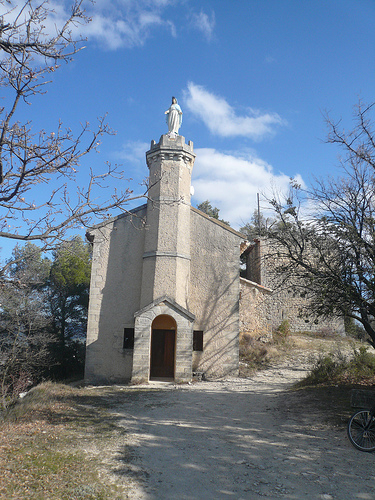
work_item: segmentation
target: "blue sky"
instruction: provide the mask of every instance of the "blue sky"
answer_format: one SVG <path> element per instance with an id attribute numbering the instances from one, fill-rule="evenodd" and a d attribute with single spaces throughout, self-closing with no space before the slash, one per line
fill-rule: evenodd
<path id="1" fill-rule="evenodd" d="M 74 61 L 55 72 L 47 94 L 33 100 L 32 105 L 19 112 L 19 119 L 32 119 L 35 129 L 55 130 L 59 121 L 77 131 L 81 122 L 95 122 L 96 118 L 107 113 L 110 126 L 118 132 L 115 136 L 104 138 L 99 153 L 85 159 L 81 167 L 81 176 L 90 166 L 99 173 L 107 161 L 122 164 L 128 178 L 127 184 L 137 193 L 141 191 L 140 184 L 147 175 L 145 155 L 152 139 L 158 140 L 167 130 L 164 112 L 169 107 L 172 95 L 176 96 L 183 111 L 183 122 L 179 133 L 193 142 L 197 156 L 193 172 L 194 195 L 192 202 L 194 206 L 207 199 L 220 209 L 220 216 L 237 228 L 249 220 L 256 206 L 257 192 L 267 196 L 273 190 L 286 191 L 290 177 L 296 177 L 307 186 L 314 176 L 338 175 L 338 150 L 324 142 L 327 132 L 323 112 L 328 111 L 334 119 L 342 119 L 343 127 L 352 128 L 353 107 L 360 99 L 367 103 L 375 101 L 375 0 L 97 0 L 95 4 L 85 4 L 92 21 L 87 28 L 80 28 L 88 38 L 85 49 L 75 56 Z M 61 16 L 70 3 L 60 0 L 56 5 L 56 17 Z"/>

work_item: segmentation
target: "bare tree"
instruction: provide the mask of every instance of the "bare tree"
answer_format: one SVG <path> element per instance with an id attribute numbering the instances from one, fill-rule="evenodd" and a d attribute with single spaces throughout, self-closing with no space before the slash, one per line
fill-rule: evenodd
<path id="1" fill-rule="evenodd" d="M 340 160 L 343 171 L 342 178 L 329 178 L 315 181 L 311 189 L 305 190 L 293 182 L 289 196 L 285 200 L 275 199 L 271 201 L 278 219 L 270 228 L 267 235 L 274 248 L 274 255 L 279 263 L 276 270 L 283 276 L 289 278 L 294 287 L 300 287 L 310 298 L 311 312 L 324 317 L 339 315 L 352 318 L 361 324 L 369 336 L 369 341 L 375 348 L 375 160 L 375 147 L 373 126 L 371 120 L 371 115 L 374 105 L 366 106 L 359 104 L 355 113 L 355 126 L 349 134 L 340 129 L 340 125 L 327 117 L 327 122 L 329 129 L 328 142 L 339 145 L 344 153 Z"/>
<path id="2" fill-rule="evenodd" d="M 98 188 L 106 188 L 106 183 L 110 177 L 123 179 L 123 172 L 107 163 L 104 172 L 97 173 L 91 170 L 87 171 L 87 185 L 80 188 L 77 183 L 77 171 L 82 157 L 97 149 L 102 135 L 113 134 L 103 117 L 93 130 L 87 122 L 76 136 L 59 122 L 54 132 L 34 131 L 32 122 L 21 123 L 17 118 L 17 111 L 32 101 L 33 97 L 45 93 L 47 84 L 52 83 L 47 79 L 64 62 L 69 62 L 74 54 L 83 48 L 83 41 L 77 33 L 80 24 L 89 22 L 82 8 L 82 0 L 75 1 L 68 16 L 60 25 L 54 24 L 55 14 L 46 1 L 26 0 L 21 8 L 13 8 L 8 0 L 0 0 L 0 7 L 3 13 L 0 17 L 0 85 L 7 94 L 6 105 L 0 109 L 0 237 L 26 241 L 38 240 L 47 248 L 64 239 L 69 231 L 77 227 L 86 227 L 108 217 L 112 209 L 124 210 L 125 205 L 134 198 L 131 189 L 107 191 L 98 196 Z M 49 188 L 50 183 L 57 180 L 57 187 Z"/>

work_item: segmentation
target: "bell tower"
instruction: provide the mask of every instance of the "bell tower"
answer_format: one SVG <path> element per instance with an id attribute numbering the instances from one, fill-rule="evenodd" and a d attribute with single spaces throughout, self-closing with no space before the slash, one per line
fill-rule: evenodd
<path id="1" fill-rule="evenodd" d="M 149 189 L 148 193 L 146 233 L 143 260 L 141 307 L 145 307 L 160 297 L 167 296 L 182 307 L 187 308 L 190 267 L 190 202 L 191 176 L 195 158 L 192 141 L 185 145 L 185 138 L 181 136 L 162 135 L 159 142 L 152 141 L 150 150 L 146 154 L 146 159 L 149 170 Z"/>

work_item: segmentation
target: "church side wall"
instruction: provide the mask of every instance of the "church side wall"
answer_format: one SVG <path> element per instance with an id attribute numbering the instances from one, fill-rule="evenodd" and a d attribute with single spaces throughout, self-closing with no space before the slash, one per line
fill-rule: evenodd
<path id="1" fill-rule="evenodd" d="M 141 281 L 145 231 L 143 224 L 145 209 L 141 208 L 133 215 L 120 217 L 103 228 L 93 230 L 94 240 L 87 337 L 85 379 L 87 383 L 122 382 L 129 381 L 131 377 L 133 350 L 123 349 L 124 328 L 134 328 L 134 314 L 140 307 Z"/>
<path id="2" fill-rule="evenodd" d="M 240 238 L 232 232 L 192 211 L 191 216 L 191 255 L 189 301 L 189 311 L 195 315 L 194 330 L 203 330 L 203 352 L 193 351 L 193 371 L 203 371 L 208 379 L 228 375 L 238 375 L 239 359 L 239 260 Z"/>

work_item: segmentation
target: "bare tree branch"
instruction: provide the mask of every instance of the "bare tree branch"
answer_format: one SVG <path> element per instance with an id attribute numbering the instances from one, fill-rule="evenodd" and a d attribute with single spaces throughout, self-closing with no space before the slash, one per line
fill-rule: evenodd
<path id="1" fill-rule="evenodd" d="M 293 287 L 301 287 L 311 298 L 310 307 L 312 312 L 320 316 L 340 315 L 350 317 L 361 323 L 369 336 L 371 344 L 375 346 L 375 146 L 373 126 L 369 116 L 375 105 L 364 106 L 360 103 L 356 111 L 354 129 L 348 133 L 342 130 L 339 123 L 328 120 L 330 131 L 327 142 L 339 145 L 345 153 L 342 163 L 344 175 L 340 178 L 317 180 L 310 189 L 303 190 L 298 186 L 292 186 L 292 194 L 286 200 L 272 200 L 277 220 L 269 230 L 267 234 L 278 260 L 276 270 L 289 279 Z"/>
<path id="2" fill-rule="evenodd" d="M 7 0 L 0 0 L 0 4 L 5 12 L 0 18 L 0 85 L 7 93 L 6 106 L 0 110 L 0 237 L 24 241 L 40 241 L 45 249 L 64 239 L 70 230 L 91 226 L 109 217 L 113 210 L 126 211 L 127 203 L 147 194 L 134 196 L 130 189 L 110 190 L 107 185 L 109 180 L 114 178 L 125 183 L 124 174 L 118 167 L 107 164 L 104 170 L 97 172 L 90 169 L 86 171 L 86 186 L 78 185 L 77 176 L 81 161 L 87 155 L 96 151 L 103 137 L 115 134 L 106 123 L 105 117 L 99 119 L 95 129 L 88 123 L 83 124 L 78 134 L 58 123 L 55 132 L 35 131 L 31 121 L 22 122 L 16 118 L 23 105 L 31 102 L 34 96 L 45 93 L 51 73 L 58 70 L 60 62 L 69 62 L 74 54 L 81 50 L 83 41 L 77 32 L 77 25 L 89 22 L 82 8 L 82 0 L 76 0 L 65 20 L 58 25 L 55 21 L 55 14 L 47 1 L 24 0 L 23 7 L 6 10 L 9 6 Z"/>

